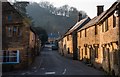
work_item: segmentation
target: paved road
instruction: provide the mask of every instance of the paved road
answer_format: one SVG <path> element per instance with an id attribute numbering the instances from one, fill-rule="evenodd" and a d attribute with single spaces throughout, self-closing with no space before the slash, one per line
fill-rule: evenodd
<path id="1" fill-rule="evenodd" d="M 44 48 L 44 50 L 42 51 L 40 56 L 36 58 L 36 60 L 31 69 L 30 69 L 26 71 L 19 72 L 18 74 L 23 75 L 54 75 L 52 74 L 57 75 L 105 75 L 105 73 L 96 69 L 92 68 L 94 67 L 89 67 L 83 63 L 79 61 L 75 60 L 72 60 L 64 57 L 60 55 L 59 54 L 57 51 L 53 51 L 49 48 Z M 15 74 L 17 74 L 16 72 Z"/>

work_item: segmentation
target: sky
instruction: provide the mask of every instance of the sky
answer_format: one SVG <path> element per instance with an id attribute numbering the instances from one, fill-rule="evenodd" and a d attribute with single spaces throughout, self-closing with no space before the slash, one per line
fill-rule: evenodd
<path id="1" fill-rule="evenodd" d="M 81 11 L 81 10 L 86 12 L 89 17 L 92 18 L 96 16 L 97 14 L 97 7 L 96 6 L 100 5 L 104 5 L 104 10 L 108 10 L 106 9 L 110 8 L 110 6 L 117 0 L 16 0 L 19 1 L 24 1 L 37 2 L 38 3 L 42 1 L 47 1 L 51 3 L 56 7 L 58 7 L 62 6 L 66 4 L 70 6 L 75 7 L 80 11 Z M 15 1 L 13 0 L 8 0 L 11 1 Z"/>

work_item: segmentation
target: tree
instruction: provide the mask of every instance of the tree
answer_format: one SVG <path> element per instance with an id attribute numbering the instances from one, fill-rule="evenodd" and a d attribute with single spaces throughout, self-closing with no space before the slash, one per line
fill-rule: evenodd
<path id="1" fill-rule="evenodd" d="M 82 18 L 85 18 L 87 16 L 86 12 L 82 11 L 79 12 L 82 14 Z"/>
<path id="2" fill-rule="evenodd" d="M 78 14 L 78 10 L 76 8 L 72 7 L 70 7 L 69 14 L 70 17 L 76 17 Z"/>
<path id="3" fill-rule="evenodd" d="M 48 39 L 48 36 L 46 31 L 44 31 L 46 30 L 40 27 L 32 27 L 35 31 L 39 37 L 42 43 L 43 46 Z"/>
<path id="4" fill-rule="evenodd" d="M 27 15 L 26 11 L 27 13 L 26 8 L 29 3 L 30 2 L 24 2 L 26 1 L 22 2 L 17 2 L 12 5 L 17 9 L 15 10 L 18 10 L 22 15 L 27 17 Z"/>
<path id="5" fill-rule="evenodd" d="M 38 3 L 31 3 L 27 8 L 27 10 L 29 14 L 33 19 L 35 23 L 36 28 L 37 27 L 40 27 L 46 30 L 47 33 L 55 33 L 60 32 L 60 34 L 64 34 L 68 29 L 69 28 L 74 25 L 77 21 L 78 19 L 78 15 L 79 11 L 74 7 L 71 7 L 67 5 L 62 6 L 58 8 L 53 6 L 53 5 L 47 2 L 42 2 L 41 4 L 41 1 L 38 5 Z M 85 12 L 81 11 L 81 12 L 85 14 Z M 84 15 L 82 14 L 82 16 L 86 16 Z"/>
<path id="6" fill-rule="evenodd" d="M 67 16 L 65 17 L 69 16 L 69 6 L 67 5 L 65 5 L 61 7 L 62 13 L 63 11 L 63 16 Z"/>

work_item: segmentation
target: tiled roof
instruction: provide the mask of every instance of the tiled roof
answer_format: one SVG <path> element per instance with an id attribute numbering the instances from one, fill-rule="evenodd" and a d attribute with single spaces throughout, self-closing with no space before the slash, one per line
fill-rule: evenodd
<path id="1" fill-rule="evenodd" d="M 95 17 L 92 19 L 90 19 L 92 20 L 88 22 L 85 26 L 78 30 L 79 31 L 92 26 L 99 23 L 103 21 L 112 14 L 113 14 L 116 9 L 117 6 L 120 2 L 120 0 L 119 0 L 115 2 L 109 9 L 105 11 L 101 14 L 100 15 Z"/>
<path id="2" fill-rule="evenodd" d="M 86 28 L 91 26 L 95 23 L 95 19 L 96 20 L 98 16 L 97 16 L 92 19 L 84 26 L 80 29 L 78 31 Z"/>
<path id="3" fill-rule="evenodd" d="M 92 26 L 98 23 L 98 22 L 101 18 L 106 12 L 105 10 L 104 12 L 100 14 L 100 15 L 95 17 L 88 22 L 87 24 L 80 29 L 77 31 L 79 31 Z"/>
<path id="4" fill-rule="evenodd" d="M 99 24 L 100 23 L 113 14 L 117 7 L 120 2 L 120 0 L 116 0 L 118 1 L 114 2 L 112 6 L 107 10 L 102 13 L 98 16 L 97 16 L 92 19 L 86 24 L 85 23 L 83 27 L 83 21 L 84 23 L 85 19 L 81 20 L 80 22 L 76 23 L 76 25 L 71 28 L 61 39 L 66 35 L 70 34 L 71 33 L 79 28 L 78 32 L 79 31 L 85 29 L 92 26 L 96 24 Z M 82 26 L 81 27 L 81 25 L 82 25 Z"/>
<path id="5" fill-rule="evenodd" d="M 90 18 L 88 17 L 85 18 L 75 24 L 65 35 L 71 34 L 72 32 L 81 28 L 87 23 L 90 21 Z"/>
<path id="6" fill-rule="evenodd" d="M 114 3 L 113 4 L 107 11 L 106 9 L 106 12 L 98 23 L 102 22 L 103 21 L 112 14 L 113 14 L 116 9 L 117 6 L 120 2 L 120 0 L 119 0 Z"/>

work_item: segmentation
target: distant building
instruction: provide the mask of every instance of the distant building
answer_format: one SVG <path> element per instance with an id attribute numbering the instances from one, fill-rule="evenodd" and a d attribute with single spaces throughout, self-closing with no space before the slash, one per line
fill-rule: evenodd
<path id="1" fill-rule="evenodd" d="M 58 33 L 57 33 L 52 33 L 48 34 L 48 42 L 50 43 L 54 43 L 57 39 L 58 41 L 59 35 Z"/>

